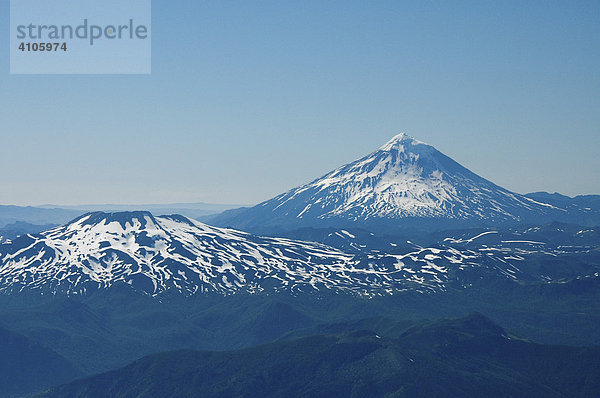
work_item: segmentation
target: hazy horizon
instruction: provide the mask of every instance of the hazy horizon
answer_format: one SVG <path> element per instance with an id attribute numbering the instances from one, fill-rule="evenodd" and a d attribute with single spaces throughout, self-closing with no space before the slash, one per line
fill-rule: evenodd
<path id="1" fill-rule="evenodd" d="M 171 206 L 180 205 L 189 205 L 196 204 L 215 205 L 228 206 L 232 207 L 253 206 L 263 201 L 271 198 L 271 196 L 257 202 L 251 203 L 238 203 L 208 202 L 203 200 L 191 201 L 157 202 L 108 202 L 104 203 L 100 202 L 84 202 L 80 203 L 70 202 L 64 203 L 52 202 L 36 203 L 38 202 L 24 203 L 0 203 L 0 205 L 28 206 L 35 207 L 53 206 L 60 207 L 87 207 L 113 206 L 156 206 L 167 205 Z M 594 192 L 584 193 L 568 194 L 554 190 L 531 190 L 521 192 L 513 191 L 522 194 L 540 192 L 557 193 L 568 196 L 573 197 L 581 195 L 594 195 L 599 194 Z M 315 178 L 320 177 L 325 174 L 342 165 L 341 164 L 329 170 L 324 171 L 319 175 L 315 176 Z M 287 190 L 273 194 L 272 196 L 286 192 L 296 186 L 290 186 Z M 311 182 L 314 178 L 310 178 L 305 181 L 298 184 L 299 185 Z M 347 162 L 349 163 L 360 158 L 357 158 Z M 369 151 L 366 155 L 374 151 Z M 457 159 L 452 159 L 460 163 Z M 477 171 L 470 170 L 478 174 Z M 492 182 L 496 183 L 495 181 L 491 180 Z M 489 179 L 483 175 L 483 177 Z"/>

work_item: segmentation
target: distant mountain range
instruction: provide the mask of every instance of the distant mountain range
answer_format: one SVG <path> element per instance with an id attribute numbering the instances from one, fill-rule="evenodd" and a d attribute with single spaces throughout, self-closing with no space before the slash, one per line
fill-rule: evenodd
<path id="1" fill-rule="evenodd" d="M 511 224 L 527 222 L 538 223 L 553 221 L 578 222 L 587 225 L 600 223 L 600 209 L 598 198 L 592 197 L 571 199 L 540 194 L 521 195 L 502 188 L 470 171 L 434 148 L 405 134 L 400 134 L 374 152 L 356 161 L 341 167 L 313 181 L 252 207 L 229 210 L 216 216 L 203 219 L 214 225 L 233 227 L 254 232 L 286 231 L 304 227 L 341 227 L 362 226 L 372 230 L 429 229 L 455 228 L 461 226 L 473 226 Z"/>
<path id="2" fill-rule="evenodd" d="M 90 204 L 74 206 L 67 206 L 45 205 L 39 206 L 39 208 L 61 208 L 69 210 L 77 210 L 83 213 L 99 211 L 108 212 L 133 211 L 148 211 L 155 215 L 178 214 L 191 218 L 195 218 L 203 216 L 218 214 L 226 210 L 240 207 L 240 205 L 232 204 L 216 204 L 200 202 L 194 203 L 180 203 L 158 204 Z"/>
<path id="3" fill-rule="evenodd" d="M 550 204 L 558 208 L 565 210 L 566 217 L 562 217 L 562 219 L 572 223 L 577 223 L 583 225 L 600 225 L 600 195 L 580 195 L 573 197 L 569 197 L 558 193 L 537 192 L 524 195 L 534 200 Z M 561 217 L 556 218 L 561 219 Z"/>
<path id="4" fill-rule="evenodd" d="M 239 205 L 232 205 L 214 204 L 198 202 L 194 203 L 152 204 L 140 204 L 136 205 L 120 204 L 93 204 L 73 206 L 65 205 L 17 206 L 9 205 L 0 205 L 0 235 L 2 235 L 2 231 L 7 225 L 17 223 L 26 223 L 32 225 L 45 226 L 51 224 L 55 225 L 64 224 L 83 214 L 94 211 L 104 211 L 108 212 L 123 211 L 150 211 L 153 215 L 176 214 L 180 214 L 191 218 L 195 218 L 219 213 L 225 210 L 239 207 Z M 27 233 L 30 231 L 23 231 Z"/>
<path id="5" fill-rule="evenodd" d="M 52 389 L 40 397 L 137 397 L 141 396 L 164 397 L 329 397 L 516 397 L 595 397 L 600 389 L 600 348 L 582 348 L 540 345 L 516 338 L 480 314 L 476 313 L 461 319 L 451 319 L 417 325 L 400 332 L 379 334 L 371 330 L 350 330 L 331 335 L 318 335 L 290 341 L 277 342 L 253 348 L 230 352 L 175 351 L 148 356 L 120 369 L 83 379 Z"/>
<path id="6" fill-rule="evenodd" d="M 60 208 L 42 208 L 27 206 L 0 205 L 0 228 L 19 222 L 34 225 L 63 224 L 81 215 L 83 213 L 78 210 L 72 210 Z"/>

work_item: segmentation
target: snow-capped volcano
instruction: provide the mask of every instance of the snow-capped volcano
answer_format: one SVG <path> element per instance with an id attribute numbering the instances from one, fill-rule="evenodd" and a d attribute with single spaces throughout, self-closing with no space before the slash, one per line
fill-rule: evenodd
<path id="1" fill-rule="evenodd" d="M 371 295 L 406 290 L 409 286 L 424 290 L 439 290 L 446 279 L 445 267 L 432 266 L 423 253 L 420 260 L 415 257 L 412 268 L 406 267 L 401 271 L 397 268 L 396 258 L 378 254 L 374 257 L 356 256 L 322 244 L 279 238 L 266 238 L 230 229 L 212 227 L 179 215 L 154 217 L 150 212 L 130 212 L 108 213 L 97 212 L 84 215 L 67 224 L 36 235 L 25 235 L 9 243 L 0 244 L 0 293 L 37 292 L 44 294 L 84 294 L 121 285 L 129 285 L 135 290 L 153 295 L 161 294 L 168 291 L 186 295 L 209 293 L 228 294 L 237 293 L 285 292 L 296 294 L 301 292 L 332 291 Z"/>
<path id="2" fill-rule="evenodd" d="M 0 244 L 0 293 L 37 292 L 44 294 L 86 294 L 120 285 L 129 285 L 135 290 L 156 296 L 169 291 L 187 295 L 207 293 L 230 294 L 238 292 L 254 293 L 283 291 L 294 294 L 302 292 L 337 291 L 370 295 L 406 290 L 410 286 L 425 290 L 442 289 L 446 274 L 444 267 L 433 266 L 423 253 L 420 259 L 414 256 L 412 268 L 405 266 L 401 272 L 397 267 L 397 258 L 378 255 L 374 257 L 356 256 L 322 244 L 279 238 L 264 238 L 236 230 L 212 227 L 179 215 L 154 217 L 150 212 L 130 212 L 108 213 L 97 212 L 84 215 L 67 224 L 36 235 L 24 235 L 8 243 Z"/>
<path id="3" fill-rule="evenodd" d="M 500 187 L 468 170 L 431 146 L 402 133 L 394 137 L 376 151 L 356 161 L 341 167 L 309 183 L 296 188 L 251 208 L 228 211 L 210 221 L 220 225 L 229 225 L 242 228 L 261 226 L 290 226 L 337 225 L 356 222 L 368 222 L 414 218 L 440 220 L 486 220 L 490 222 L 517 220 L 560 210 L 550 205 L 538 202 Z"/>
<path id="4" fill-rule="evenodd" d="M 450 285 L 462 284 L 487 275 L 514 280 L 551 280 L 547 270 L 543 274 L 522 270 L 527 255 L 546 256 L 554 260 L 565 253 L 564 248 L 554 248 L 541 242 L 505 240 L 493 241 L 481 240 L 497 232 L 485 232 L 473 237 L 455 239 L 448 238 L 438 245 L 425 247 L 399 240 L 388 243 L 389 250 L 371 250 L 359 240 L 349 245 L 358 250 L 350 253 L 323 244 L 280 238 L 266 238 L 231 229 L 217 228 L 177 215 L 155 217 L 147 212 L 123 212 L 119 213 L 89 213 L 67 224 L 36 235 L 24 235 L 11 242 L 0 244 L 0 293 L 35 292 L 42 294 L 84 294 L 119 286 L 129 286 L 137 291 L 152 295 L 159 295 L 166 292 L 188 295 L 208 293 L 231 294 L 239 292 L 262 293 L 342 292 L 370 296 L 404 291 L 433 292 L 444 290 Z M 342 229 L 338 235 L 353 242 L 358 238 Z"/>
<path id="5" fill-rule="evenodd" d="M 108 213 L 97 212 L 84 215 L 65 225 L 37 235 L 25 235 L 8 244 L 0 245 L 0 291 L 13 291 L 37 289 L 42 291 L 76 293 L 108 287 L 119 282 L 131 285 L 135 288 L 153 294 L 172 289 L 186 293 L 207 292 L 262 291 L 265 285 L 294 287 L 294 283 L 316 286 L 328 282 L 324 276 L 347 263 L 351 256 L 323 245 L 291 241 L 286 239 L 262 238 L 234 230 L 214 228 L 179 215 L 155 217 L 148 212 L 130 212 Z"/>

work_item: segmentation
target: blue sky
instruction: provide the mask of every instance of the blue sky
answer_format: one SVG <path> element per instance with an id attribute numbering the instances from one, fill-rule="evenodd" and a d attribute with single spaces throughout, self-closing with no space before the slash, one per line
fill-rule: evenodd
<path id="1" fill-rule="evenodd" d="M 509 189 L 522 193 L 541 190 L 571 194 L 600 194 L 600 1 L 349 2 L 313 1 L 153 1 L 152 74 L 148 76 L 22 76 L 9 74 L 9 1 L 3 0 L 0 24 L 6 38 L 0 41 L 0 170 L 0 204 L 162 203 L 196 201 L 253 204 L 308 181 L 372 151 L 401 130 L 429 143 L 473 171 Z"/>

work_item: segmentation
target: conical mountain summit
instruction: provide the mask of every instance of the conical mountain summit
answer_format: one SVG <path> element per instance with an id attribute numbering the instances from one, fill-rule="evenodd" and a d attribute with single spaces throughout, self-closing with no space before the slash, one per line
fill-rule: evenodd
<path id="1" fill-rule="evenodd" d="M 412 227 L 417 220 L 419 225 L 436 224 L 442 225 L 489 224 L 521 221 L 543 217 L 561 210 L 505 189 L 475 174 L 433 147 L 402 132 L 367 156 L 340 167 L 311 182 L 293 189 L 253 207 L 227 211 L 208 222 L 252 230 L 274 227 L 285 229 L 307 226 L 315 227 L 324 226 L 351 226 L 381 224 L 388 226 Z"/>

